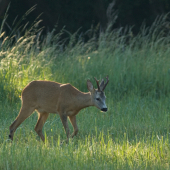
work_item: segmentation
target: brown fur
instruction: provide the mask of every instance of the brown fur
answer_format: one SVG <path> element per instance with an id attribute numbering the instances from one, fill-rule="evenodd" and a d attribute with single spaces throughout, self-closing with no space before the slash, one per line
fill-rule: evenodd
<path id="1" fill-rule="evenodd" d="M 95 96 L 97 95 L 98 91 L 93 88 L 93 86 L 89 80 L 88 79 L 87 84 L 88 88 L 90 92 L 86 93 L 84 93 L 80 91 L 71 85 L 69 84 L 61 84 L 56 82 L 46 81 L 33 81 L 27 85 L 24 89 L 22 93 L 22 106 L 18 116 L 17 117 L 10 127 L 10 133 L 9 137 L 13 140 L 13 136 L 18 126 L 36 110 L 38 113 L 38 119 L 37 123 L 35 127 L 35 130 L 42 140 L 43 141 L 45 141 L 42 131 L 43 126 L 48 117 L 49 113 L 57 113 L 59 114 L 65 130 L 67 137 L 68 140 L 69 136 L 69 129 L 67 121 L 67 117 L 69 117 L 71 123 L 74 129 L 74 133 L 70 136 L 73 137 L 77 134 L 78 130 L 77 124 L 76 121 L 76 114 L 82 109 L 89 106 L 95 106 L 101 109 L 100 106 L 99 101 L 96 105 L 95 100 Z M 105 101 L 105 99 L 102 92 L 102 97 Z M 100 96 L 99 93 L 98 96 Z"/>

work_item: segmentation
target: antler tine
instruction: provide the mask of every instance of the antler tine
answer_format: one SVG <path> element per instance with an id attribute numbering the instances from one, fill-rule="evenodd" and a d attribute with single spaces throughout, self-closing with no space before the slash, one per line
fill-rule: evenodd
<path id="1" fill-rule="evenodd" d="M 98 80 L 94 77 L 95 80 L 97 84 L 98 90 L 98 91 L 102 91 L 100 89 L 99 83 L 99 80 Z"/>
<path id="2" fill-rule="evenodd" d="M 108 75 L 106 77 L 107 80 L 105 84 L 104 83 L 103 92 L 108 83 L 109 82 Z"/>

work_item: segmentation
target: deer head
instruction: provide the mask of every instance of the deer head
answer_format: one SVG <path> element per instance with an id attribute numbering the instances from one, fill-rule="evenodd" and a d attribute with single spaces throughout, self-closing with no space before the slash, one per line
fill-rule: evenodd
<path id="1" fill-rule="evenodd" d="M 87 87 L 91 94 L 91 98 L 92 104 L 102 111 L 106 112 L 107 111 L 107 107 L 105 103 L 105 99 L 106 99 L 105 95 L 104 90 L 106 87 L 109 81 L 108 76 L 106 77 L 106 81 L 107 79 L 106 84 L 102 78 L 102 80 L 99 86 L 99 80 L 98 80 L 95 78 L 94 78 L 97 84 L 98 89 L 95 89 L 93 86 L 93 85 L 90 80 L 87 80 Z"/>

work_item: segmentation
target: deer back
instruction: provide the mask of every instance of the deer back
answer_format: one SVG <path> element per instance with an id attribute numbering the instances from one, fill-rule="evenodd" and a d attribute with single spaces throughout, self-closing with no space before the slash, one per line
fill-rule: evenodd
<path id="1" fill-rule="evenodd" d="M 56 82 L 48 81 L 33 81 L 27 85 L 24 89 L 22 93 L 22 102 L 25 100 L 28 106 L 29 104 L 31 108 L 32 107 L 41 112 L 55 113 L 60 111 L 65 112 L 71 110 L 75 110 L 77 109 L 75 108 L 80 106 L 79 101 L 79 99 L 82 93 L 77 89 L 71 85 L 69 84 L 61 84 Z"/>

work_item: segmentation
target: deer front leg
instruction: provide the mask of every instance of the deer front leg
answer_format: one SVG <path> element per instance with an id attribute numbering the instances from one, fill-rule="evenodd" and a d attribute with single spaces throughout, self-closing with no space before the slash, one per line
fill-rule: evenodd
<path id="1" fill-rule="evenodd" d="M 65 115 L 60 115 L 61 120 L 64 127 L 67 138 L 67 142 L 69 138 L 69 129 L 67 120 L 67 116 Z"/>
<path id="2" fill-rule="evenodd" d="M 77 136 L 78 130 L 78 129 L 76 121 L 76 116 L 75 115 L 73 116 L 69 116 L 70 121 L 73 127 L 74 131 L 71 136 L 73 138 L 76 134 Z"/>

